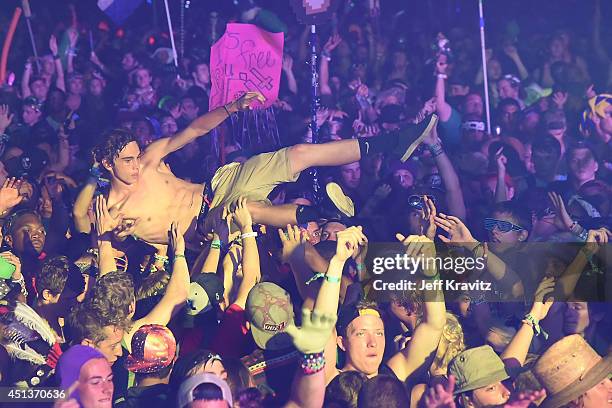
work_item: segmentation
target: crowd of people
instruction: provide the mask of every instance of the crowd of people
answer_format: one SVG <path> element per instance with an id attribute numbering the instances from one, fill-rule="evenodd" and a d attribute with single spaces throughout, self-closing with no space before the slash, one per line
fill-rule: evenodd
<path id="1" fill-rule="evenodd" d="M 486 77 L 483 69 L 476 21 L 449 21 L 445 27 L 402 2 L 342 1 L 331 21 L 318 29 L 317 101 L 312 101 L 309 27 L 298 24 L 288 5 L 252 0 L 236 0 L 225 5 L 191 5 L 180 45 L 179 66 L 175 68 L 168 33 L 132 19 L 122 27 L 84 14 L 83 4 L 41 10 L 35 32 L 40 58 L 29 56 L 27 30 L 17 31 L 0 97 L 0 210 L 2 245 L 0 256 L 0 385 L 11 391 L 11 403 L 61 407 L 381 407 L 470 408 L 493 407 L 599 408 L 612 405 L 612 320 L 609 240 L 612 236 L 612 93 L 611 41 L 603 22 L 612 10 L 599 0 L 588 0 L 589 32 L 561 26 L 524 27 L 516 21 L 487 27 Z M 232 20 L 285 34 L 279 97 L 260 119 L 275 122 L 264 126 L 245 119 L 265 97 L 254 90 L 209 112 L 211 80 L 208 51 Z M 381 273 L 374 268 L 373 257 L 470 259 L 472 264 L 423 263 L 409 274 L 394 266 Z M 280 139 L 257 134 L 263 131 L 277 132 Z M 462 282 L 465 286 L 451 286 L 435 282 Z M 483 84 L 488 83 L 489 115 Z"/>

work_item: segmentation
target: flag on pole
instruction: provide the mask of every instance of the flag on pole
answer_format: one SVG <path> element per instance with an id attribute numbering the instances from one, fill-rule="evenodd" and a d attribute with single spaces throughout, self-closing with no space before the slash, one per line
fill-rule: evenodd
<path id="1" fill-rule="evenodd" d="M 123 24 L 144 1 L 145 0 L 98 0 L 97 5 L 115 24 L 119 25 Z"/>

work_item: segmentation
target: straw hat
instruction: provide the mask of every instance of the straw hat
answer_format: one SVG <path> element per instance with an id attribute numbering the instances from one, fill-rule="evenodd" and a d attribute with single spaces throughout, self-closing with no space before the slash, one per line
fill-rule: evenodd
<path id="1" fill-rule="evenodd" d="M 578 334 L 565 337 L 551 346 L 539 359 L 535 365 L 533 371 L 538 380 L 546 389 L 548 395 L 541 406 L 543 408 L 556 408 L 562 406 L 584 394 L 612 373 L 612 353 L 604 358 L 598 355 L 593 348 Z"/>

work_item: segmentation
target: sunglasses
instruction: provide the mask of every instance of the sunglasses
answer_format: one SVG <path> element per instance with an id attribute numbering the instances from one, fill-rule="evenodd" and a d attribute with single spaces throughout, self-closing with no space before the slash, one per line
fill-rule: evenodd
<path id="1" fill-rule="evenodd" d="M 426 197 L 433 202 L 434 205 L 436 205 L 437 201 L 434 196 L 426 195 L 411 195 L 408 199 L 408 205 L 413 208 L 419 209 L 423 209 L 426 205 L 425 204 L 424 198 Z"/>
<path id="2" fill-rule="evenodd" d="M 512 231 L 519 231 L 524 230 L 524 228 L 507 221 L 490 218 L 484 218 L 484 228 L 488 231 L 493 231 L 496 227 L 501 233 L 506 233 Z"/>

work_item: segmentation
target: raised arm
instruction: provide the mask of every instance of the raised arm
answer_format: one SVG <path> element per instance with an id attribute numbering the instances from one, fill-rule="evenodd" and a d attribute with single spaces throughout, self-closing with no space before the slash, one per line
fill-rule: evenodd
<path id="1" fill-rule="evenodd" d="M 446 320 L 446 310 L 442 290 L 438 290 L 434 293 L 425 294 L 423 320 L 416 327 L 412 338 L 406 347 L 391 357 L 387 364 L 402 382 L 417 370 L 427 365 L 427 361 L 431 361 L 436 351 Z M 427 258 L 435 257 L 435 246 L 433 242 L 424 236 L 409 236 L 407 239 L 398 234 L 398 238 L 405 245 L 408 256 L 416 257 L 422 254 Z M 435 279 L 438 273 L 434 265 L 433 269 L 423 270 L 426 279 Z"/>
<path id="2" fill-rule="evenodd" d="M 117 270 L 115 259 L 113 255 L 113 250 L 111 240 L 112 231 L 122 219 L 122 215 L 118 215 L 115 219 L 111 216 L 108 210 L 106 200 L 103 196 L 99 195 L 96 200 L 95 207 L 96 220 L 95 224 L 97 237 L 98 249 L 98 260 L 99 276 L 103 276 L 108 273 L 113 272 Z"/>
<path id="3" fill-rule="evenodd" d="M 173 136 L 160 139 L 150 144 L 146 149 L 142 158 L 143 162 L 157 163 L 171 153 L 178 150 L 202 136 L 208 133 L 228 118 L 230 114 L 240 111 L 248 110 L 256 101 L 265 102 L 265 97 L 258 92 L 247 92 L 237 100 L 224 106 L 222 106 L 197 118 L 189 124 L 187 128 Z"/>
<path id="4" fill-rule="evenodd" d="M 447 75 L 447 56 L 441 53 L 436 63 L 436 81 L 435 92 L 437 112 L 441 122 L 446 122 L 451 118 L 452 109 L 445 99 L 445 90 Z"/>
<path id="5" fill-rule="evenodd" d="M 329 83 L 329 65 L 332 59 L 331 54 L 334 49 L 340 44 L 342 40 L 339 35 L 335 35 L 330 37 L 324 46 L 321 54 L 321 58 L 319 70 L 320 90 L 322 95 L 328 95 L 332 94 L 331 86 L 330 88 Z"/>
<path id="6" fill-rule="evenodd" d="M 572 294 L 585 267 L 589 261 L 601 248 L 606 246 L 609 240 L 612 236 L 611 232 L 607 228 L 602 228 L 598 230 L 588 230 L 587 240 L 583 248 L 578 253 L 572 262 L 559 278 L 559 286 L 562 292 L 563 299 L 558 299 L 563 301 Z"/>
<path id="7" fill-rule="evenodd" d="M 184 253 L 185 249 L 184 237 L 180 232 L 176 223 L 172 223 L 170 233 L 170 246 L 173 252 L 173 261 L 172 274 L 162 298 L 158 304 L 144 317 L 136 321 L 128 333 L 123 337 L 127 344 L 131 344 L 131 339 L 136 330 L 143 325 L 148 324 L 154 324 L 167 325 L 173 315 L 179 311 L 185 304 L 189 294 L 190 278 L 187 264 Z"/>
<path id="8" fill-rule="evenodd" d="M 91 175 L 87 180 L 85 184 L 77 196 L 72 211 L 76 230 L 81 233 L 91 233 L 91 223 L 88 214 L 89 207 L 94 197 L 95 192 L 97 188 L 97 183 L 98 179 L 95 175 L 95 172 L 98 167 L 96 162 L 92 168 L 93 172 L 90 170 Z"/>
<path id="9" fill-rule="evenodd" d="M 32 75 L 32 71 L 33 69 L 31 59 L 28 59 L 26 62 L 21 82 L 21 88 L 22 96 L 24 99 L 30 96 L 31 96 L 31 91 L 29 85 L 30 80 Z"/>
<path id="10" fill-rule="evenodd" d="M 288 87 L 291 93 L 297 94 L 298 90 L 298 85 L 295 77 L 293 71 L 293 58 L 288 54 L 283 55 L 282 70 L 285 74 L 288 83 Z"/>
<path id="11" fill-rule="evenodd" d="M 504 48 L 504 52 L 513 62 L 517 68 L 521 80 L 527 79 L 529 75 L 528 71 L 524 65 L 516 47 L 513 45 L 506 45 Z"/>
<path id="12" fill-rule="evenodd" d="M 56 87 L 62 91 L 66 93 L 66 88 L 65 83 L 63 67 L 61 60 L 58 54 L 58 49 L 57 40 L 55 36 L 51 35 L 49 42 L 49 47 L 51 51 L 54 61 L 57 78 L 56 79 Z"/>
<path id="13" fill-rule="evenodd" d="M 330 372 L 338 373 L 335 367 L 336 358 L 335 347 L 335 336 L 332 335 L 337 317 L 340 287 L 340 280 L 344 264 L 348 258 L 358 251 L 360 245 L 366 242 L 366 238 L 363 234 L 360 227 L 351 227 L 338 233 L 336 254 L 332 258 L 329 268 L 323 280 L 312 311 L 306 307 L 302 309 L 302 327 L 299 329 L 294 326 L 290 326 L 285 330 L 292 338 L 296 348 L 304 354 L 302 368 L 295 376 L 289 403 L 285 407 L 321 407 L 323 403 L 326 380 Z M 323 365 L 316 363 L 323 358 Z M 308 364 L 309 359 L 315 363 Z M 328 347 L 333 343 L 334 347 Z"/>
<path id="14" fill-rule="evenodd" d="M 259 282 L 261 275 L 258 249 L 256 239 L 257 233 L 253 231 L 251 215 L 247 207 L 247 198 L 240 198 L 233 216 L 233 219 L 240 228 L 243 247 L 242 268 L 243 274 L 243 278 L 238 290 L 236 299 L 233 303 L 245 309 L 246 305 L 246 301 L 248 294 L 255 285 Z"/>
<path id="15" fill-rule="evenodd" d="M 521 326 L 501 355 L 502 360 L 506 361 L 511 364 L 513 363 L 523 365 L 525 361 L 534 333 L 542 333 L 538 323 L 545 318 L 553 303 L 553 298 L 549 298 L 545 301 L 546 295 L 550 294 L 554 290 L 555 284 L 554 278 L 544 278 L 540 283 L 536 290 L 534 302 L 530 311 L 522 321 Z"/>
<path id="16" fill-rule="evenodd" d="M 495 195 L 495 202 L 498 203 L 503 202 L 508 200 L 507 194 L 506 183 L 505 185 L 507 159 L 503 153 L 503 147 L 501 147 L 496 153 L 497 177 Z"/>
<path id="17" fill-rule="evenodd" d="M 457 174 L 449 158 L 443 148 L 442 143 L 437 134 L 437 126 L 433 130 L 424 140 L 424 144 L 427 145 L 433 157 L 446 191 L 446 198 L 449 211 L 453 215 L 462 219 L 466 219 L 466 209 L 462 191 Z"/>
<path id="18" fill-rule="evenodd" d="M 317 294 L 315 285 L 307 285 L 306 282 L 312 277 L 313 271 L 307 264 L 305 259 L 306 245 L 306 235 L 302 232 L 298 226 L 287 225 L 287 230 L 278 229 L 279 236 L 282 243 L 282 261 L 290 265 L 298 291 L 304 303 L 302 307 L 308 307 L 312 308 Z M 322 271 L 326 270 L 327 266 L 320 270 Z"/>

